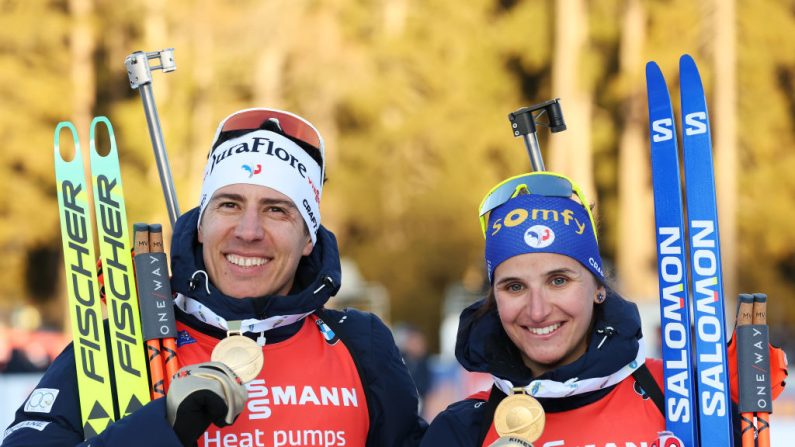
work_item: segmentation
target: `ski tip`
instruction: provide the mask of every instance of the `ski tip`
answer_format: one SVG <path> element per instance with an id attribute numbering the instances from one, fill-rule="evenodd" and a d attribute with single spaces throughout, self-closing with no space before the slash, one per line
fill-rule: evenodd
<path id="1" fill-rule="evenodd" d="M 111 124 L 109 119 L 105 116 L 95 116 L 92 120 L 91 125 L 92 129 L 96 124 L 101 122 L 105 124 L 109 127 L 111 127 Z"/>
<path id="2" fill-rule="evenodd" d="M 692 56 L 688 54 L 683 54 L 680 58 L 679 65 L 680 63 L 680 72 L 687 69 L 695 71 L 697 73 L 698 71 L 696 63 Z"/>
<path id="3" fill-rule="evenodd" d="M 112 124 L 108 118 L 104 116 L 95 116 L 92 120 L 90 125 L 89 134 L 90 139 L 89 142 L 90 150 L 93 160 L 94 154 L 95 154 L 103 158 L 116 153 L 116 144 L 115 135 Z M 97 133 L 97 128 L 100 123 L 104 125 L 108 135 L 109 148 L 98 148 Z"/>
<path id="4" fill-rule="evenodd" d="M 160 224 L 149 224 L 148 227 L 149 232 L 154 233 L 161 233 L 162 231 L 162 225 Z"/>
<path id="5" fill-rule="evenodd" d="M 57 160 L 63 161 L 67 163 L 74 161 L 75 159 L 79 160 L 81 159 L 80 150 L 80 144 L 77 130 L 73 123 L 69 121 L 60 121 L 57 125 L 54 131 L 53 143 L 54 149 L 54 154 Z M 70 156 L 65 157 L 61 150 L 61 144 L 60 142 L 62 131 L 67 128 L 71 133 L 74 147 Z"/>
<path id="6" fill-rule="evenodd" d="M 651 73 L 659 73 L 661 77 L 662 76 L 662 72 L 658 64 L 654 61 L 648 61 L 646 64 L 646 72 L 647 78 L 649 77 Z"/>

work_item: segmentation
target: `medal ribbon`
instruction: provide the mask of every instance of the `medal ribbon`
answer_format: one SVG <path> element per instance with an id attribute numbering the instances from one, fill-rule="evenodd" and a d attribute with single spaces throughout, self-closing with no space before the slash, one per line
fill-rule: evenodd
<path id="1" fill-rule="evenodd" d="M 523 387 L 515 387 L 510 381 L 493 376 L 495 384 L 502 392 L 509 396 L 517 392 L 523 392 L 533 397 L 546 398 L 561 398 L 599 390 L 619 383 L 629 376 L 636 370 L 645 363 L 645 351 L 643 341 L 641 338 L 636 358 L 614 373 L 607 376 L 580 380 L 573 378 L 564 382 L 560 382 L 549 380 L 535 380 Z"/>
<path id="2" fill-rule="evenodd" d="M 198 301 L 194 299 L 178 293 L 174 302 L 180 310 L 196 318 L 205 323 L 223 330 L 243 333 L 247 332 L 260 333 L 276 328 L 289 325 L 301 320 L 313 312 L 309 312 L 300 314 L 274 316 L 263 320 L 253 319 L 247 319 L 240 321 L 240 328 L 230 327 L 229 322 Z"/>

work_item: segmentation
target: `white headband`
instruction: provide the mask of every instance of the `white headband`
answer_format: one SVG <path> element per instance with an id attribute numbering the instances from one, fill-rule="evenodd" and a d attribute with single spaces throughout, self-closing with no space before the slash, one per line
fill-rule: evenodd
<path id="1" fill-rule="evenodd" d="M 269 187 L 289 197 L 301 214 L 308 228 L 314 246 L 316 239 L 316 234 L 320 224 L 320 215 L 319 204 L 322 188 L 321 168 L 301 147 L 281 134 L 264 130 L 257 130 L 223 143 L 213 151 L 206 165 L 201 196 L 199 222 L 208 203 L 217 190 L 230 184 L 249 184 Z"/>

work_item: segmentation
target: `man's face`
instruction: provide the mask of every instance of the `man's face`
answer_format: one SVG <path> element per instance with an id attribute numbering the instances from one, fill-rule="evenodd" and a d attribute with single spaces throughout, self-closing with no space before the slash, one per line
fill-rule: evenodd
<path id="1" fill-rule="evenodd" d="M 203 245 L 203 257 L 210 281 L 223 293 L 234 298 L 257 297 L 267 295 L 285 295 L 290 291 L 300 258 L 309 254 L 312 250 L 311 240 L 299 211 L 287 196 L 268 187 L 245 184 L 232 184 L 219 189 L 214 193 L 203 214 L 198 233 L 199 240 Z"/>

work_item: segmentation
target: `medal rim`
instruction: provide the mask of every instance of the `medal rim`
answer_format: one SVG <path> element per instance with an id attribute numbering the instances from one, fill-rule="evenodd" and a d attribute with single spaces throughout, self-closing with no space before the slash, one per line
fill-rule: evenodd
<path id="1" fill-rule="evenodd" d="M 495 411 L 494 418 L 494 427 L 500 437 L 513 438 L 518 438 L 531 443 L 540 438 L 543 433 L 545 425 L 545 413 L 541 404 L 532 396 L 522 393 L 517 393 L 506 396 L 498 405 Z M 537 408 L 540 410 L 540 415 L 536 421 L 531 422 L 528 428 L 520 433 L 512 432 L 507 430 L 507 416 L 506 412 L 517 406 L 522 406 L 530 409 Z"/>
<path id="2" fill-rule="evenodd" d="M 219 341 L 213 349 L 211 353 L 211 361 L 218 361 L 226 365 L 245 383 L 249 382 L 258 376 L 261 371 L 264 364 L 264 356 L 261 347 L 253 340 L 247 337 L 240 335 L 231 335 Z M 240 371 L 241 368 L 235 368 L 227 361 L 230 359 L 224 357 L 228 356 L 228 352 L 236 348 L 250 349 L 252 344 L 256 347 L 256 353 L 254 361 L 258 366 L 255 372 L 245 374 Z"/>

